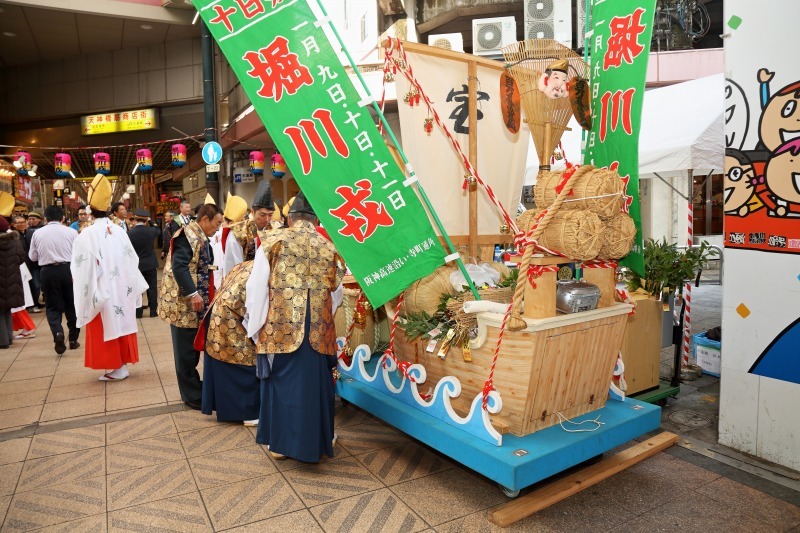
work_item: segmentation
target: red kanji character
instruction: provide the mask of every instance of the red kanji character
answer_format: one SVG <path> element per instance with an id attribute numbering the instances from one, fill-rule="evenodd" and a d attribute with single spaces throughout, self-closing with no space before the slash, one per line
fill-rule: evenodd
<path id="1" fill-rule="evenodd" d="M 621 116 L 623 129 L 628 135 L 632 135 L 632 118 L 631 114 L 632 102 L 635 91 L 634 87 L 623 91 L 618 90 L 614 93 L 607 91 L 601 98 L 601 112 L 599 137 L 601 142 L 604 141 L 608 132 L 609 106 L 609 101 L 611 104 L 611 109 L 610 118 L 611 124 L 610 131 L 616 131 Z"/>
<path id="2" fill-rule="evenodd" d="M 122 120 L 129 120 L 129 112 L 128 114 L 127 112 L 122 114 Z"/>
<path id="3" fill-rule="evenodd" d="M 305 139 L 307 138 L 314 150 L 324 158 L 328 155 L 327 148 L 320 134 L 317 130 L 315 122 L 310 119 L 303 119 L 298 122 L 298 126 L 285 127 L 284 132 L 291 140 L 300 159 L 303 173 L 307 175 L 311 171 L 312 165 L 311 153 Z M 333 122 L 330 110 L 319 108 L 312 113 L 312 117 L 319 121 L 337 153 L 344 158 L 349 157 L 349 150 L 344 139 Z"/>
<path id="4" fill-rule="evenodd" d="M 118 113 L 117 112 L 114 116 L 114 120 L 117 121 L 121 120 L 120 119 L 120 114 Z"/>
<path id="5" fill-rule="evenodd" d="M 233 31 L 233 27 L 230 21 L 230 16 L 236 12 L 236 8 L 232 6 L 227 10 L 219 5 L 214 5 L 213 8 L 217 15 L 217 16 L 209 20 L 210 24 L 216 24 L 222 22 L 225 26 L 229 33 Z"/>
<path id="6" fill-rule="evenodd" d="M 640 23 L 641 16 L 646 11 L 642 8 L 637 8 L 632 15 L 621 17 L 613 17 L 609 25 L 611 34 L 607 42 L 607 50 L 604 56 L 603 65 L 604 71 L 612 67 L 619 67 L 623 61 L 632 64 L 634 58 L 640 54 L 645 48 L 637 42 L 639 35 L 645 30 L 645 26 Z"/>
<path id="7" fill-rule="evenodd" d="M 628 213 L 630 208 L 632 204 L 633 197 L 627 194 L 630 181 L 630 174 L 623 176 L 621 180 L 623 183 L 623 193 L 622 191 L 623 204 L 622 208 L 623 212 Z M 614 161 L 608 168 L 613 171 L 618 171 L 619 161 Z"/>
<path id="8" fill-rule="evenodd" d="M 329 210 L 330 214 L 343 222 L 345 226 L 337 231 L 342 235 L 354 238 L 357 242 L 362 243 L 373 234 L 379 226 L 393 226 L 393 220 L 382 203 L 366 200 L 371 194 L 372 183 L 366 178 L 355 183 L 357 191 L 348 186 L 340 186 L 335 191 L 344 198 L 345 202 L 337 208 Z M 359 216 L 353 215 L 354 210 Z"/>
<path id="9" fill-rule="evenodd" d="M 271 0 L 272 8 L 274 8 L 278 5 L 284 1 L 282 0 Z"/>
<path id="10" fill-rule="evenodd" d="M 96 117 L 98 118 L 97 119 L 96 122 L 98 123 L 102 123 L 103 121 L 103 117 L 104 116 L 100 115 Z"/>
<path id="11" fill-rule="evenodd" d="M 261 0 L 235 0 L 245 17 L 249 19 L 254 17 L 256 15 L 265 12 L 265 8 Z M 275 2 L 273 1 L 273 8 Z"/>
<path id="12" fill-rule="evenodd" d="M 94 123 L 94 117 L 90 116 L 89 118 L 88 116 L 88 123 L 90 124 Z"/>
<path id="13" fill-rule="evenodd" d="M 110 113 L 109 115 L 106 115 L 105 120 L 106 122 L 110 122 L 112 121 Z"/>
<path id="14" fill-rule="evenodd" d="M 243 58 L 249 62 L 253 69 L 246 73 L 251 77 L 260 79 L 262 86 L 258 91 L 259 95 L 268 98 L 274 98 L 275 102 L 280 101 L 284 88 L 288 94 L 295 94 L 302 85 L 313 85 L 313 78 L 308 69 L 299 63 L 297 55 L 289 51 L 287 39 L 278 35 L 267 47 L 261 49 L 257 52 L 249 51 L 244 54 Z"/>

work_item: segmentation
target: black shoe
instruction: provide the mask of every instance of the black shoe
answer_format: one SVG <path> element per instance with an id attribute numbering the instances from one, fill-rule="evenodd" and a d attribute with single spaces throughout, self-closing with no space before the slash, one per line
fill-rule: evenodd
<path id="1" fill-rule="evenodd" d="M 191 409 L 196 410 L 201 410 L 201 402 L 199 401 L 185 401 L 184 404 Z"/>
<path id="2" fill-rule="evenodd" d="M 62 355 L 66 350 L 66 346 L 64 337 L 64 333 L 57 333 L 55 336 L 55 345 L 54 343 L 55 350 L 58 355 Z"/>
<path id="3" fill-rule="evenodd" d="M 136 319 L 140 319 L 143 318 L 143 314 L 137 312 L 136 315 Z"/>
<path id="4" fill-rule="evenodd" d="M 152 318 L 157 317 L 158 317 L 158 313 L 157 311 L 155 312 L 151 312 L 149 316 Z"/>
<path id="5" fill-rule="evenodd" d="M 69 344 L 69 349 L 71 350 L 76 349 L 80 347 L 80 343 L 76 340 L 77 341 L 70 341 Z"/>

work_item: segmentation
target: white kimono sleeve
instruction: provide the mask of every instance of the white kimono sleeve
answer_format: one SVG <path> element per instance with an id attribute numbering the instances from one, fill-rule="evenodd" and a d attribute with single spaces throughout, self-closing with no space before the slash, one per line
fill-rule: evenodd
<path id="1" fill-rule="evenodd" d="M 243 249 L 241 248 L 232 231 L 228 233 L 222 265 L 222 269 L 225 276 L 238 264 L 244 261 Z"/>
<path id="2" fill-rule="evenodd" d="M 246 288 L 245 314 L 243 320 L 243 325 L 246 330 L 248 337 L 257 342 L 259 332 L 266 322 L 269 306 L 269 290 L 270 266 L 265 253 L 257 249 L 252 271 L 247 281 Z"/>

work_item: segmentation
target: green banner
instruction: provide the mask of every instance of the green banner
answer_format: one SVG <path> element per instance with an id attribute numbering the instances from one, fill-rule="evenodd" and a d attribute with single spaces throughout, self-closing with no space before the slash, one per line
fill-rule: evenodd
<path id="1" fill-rule="evenodd" d="M 411 184 L 404 184 L 405 176 L 392 157 L 367 107 L 369 103 L 355 88 L 335 51 L 340 49 L 325 22 L 321 22 L 307 0 L 194 0 L 195 5 L 216 40 L 293 175 L 373 306 L 379 306 L 398 294 L 414 281 L 430 273 L 444 262 L 445 253 Z"/>
<path id="2" fill-rule="evenodd" d="M 640 275 L 644 275 L 644 264 L 639 193 L 638 154 L 638 138 L 656 0 L 594 0 L 591 13 L 591 35 L 587 35 L 590 44 L 592 99 L 592 129 L 588 136 L 585 161 L 596 166 L 616 169 L 626 184 L 624 208 L 636 222 L 637 234 L 633 249 L 620 263 Z"/>

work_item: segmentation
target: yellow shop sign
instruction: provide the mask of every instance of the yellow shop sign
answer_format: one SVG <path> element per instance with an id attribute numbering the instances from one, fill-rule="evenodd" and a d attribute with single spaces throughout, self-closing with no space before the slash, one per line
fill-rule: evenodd
<path id="1" fill-rule="evenodd" d="M 155 108 L 147 108 L 127 111 L 108 113 L 88 115 L 81 117 L 81 131 L 82 135 L 90 135 L 114 133 L 120 132 L 148 130 L 158 129 L 158 110 Z"/>

